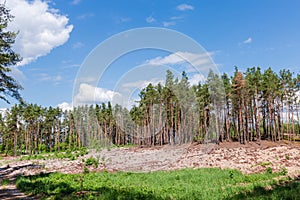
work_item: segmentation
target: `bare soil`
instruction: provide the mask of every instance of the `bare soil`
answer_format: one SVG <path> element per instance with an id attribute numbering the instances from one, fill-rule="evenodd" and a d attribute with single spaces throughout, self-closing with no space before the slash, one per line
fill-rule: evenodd
<path id="1" fill-rule="evenodd" d="M 287 169 L 288 175 L 294 177 L 299 177 L 300 173 L 300 144 L 275 143 L 266 141 L 259 143 L 252 142 L 245 145 L 233 142 L 229 143 L 223 143 L 219 145 L 213 144 L 196 144 L 176 145 L 174 146 L 168 145 L 160 147 L 144 148 L 138 147 L 105 149 L 99 152 L 90 150 L 89 154 L 72 161 L 65 159 L 37 160 L 23 161 L 19 161 L 19 158 L 7 157 L 0 161 L 0 181 L 2 182 L 4 178 L 11 180 L 11 184 L 0 187 L 0 199 L 18 199 L 30 198 L 19 192 L 14 185 L 14 178 L 19 175 L 34 175 L 42 172 L 47 173 L 51 172 L 74 173 L 82 173 L 85 165 L 83 161 L 92 156 L 99 160 L 99 165 L 97 169 L 92 166 L 87 167 L 92 171 L 101 171 L 106 170 L 110 172 L 121 171 L 146 172 L 162 170 L 172 170 L 186 168 L 195 168 L 212 167 L 237 169 L 245 173 L 253 173 L 264 172 L 269 167 L 275 172 L 279 171 L 283 169 Z"/>

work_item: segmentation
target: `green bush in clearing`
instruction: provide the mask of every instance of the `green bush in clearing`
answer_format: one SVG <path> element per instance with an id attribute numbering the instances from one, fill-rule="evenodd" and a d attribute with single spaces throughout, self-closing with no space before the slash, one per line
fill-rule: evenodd
<path id="1" fill-rule="evenodd" d="M 10 180 L 5 178 L 4 178 L 1 183 L 2 186 L 5 186 L 9 184 L 10 182 Z"/>
<path id="2" fill-rule="evenodd" d="M 94 165 L 95 168 L 98 168 L 99 162 L 96 158 L 92 157 L 90 157 L 86 159 L 85 164 L 87 166 Z"/>

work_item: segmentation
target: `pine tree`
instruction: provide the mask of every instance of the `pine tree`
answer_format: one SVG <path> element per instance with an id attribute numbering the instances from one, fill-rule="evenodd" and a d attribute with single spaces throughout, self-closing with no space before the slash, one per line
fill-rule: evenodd
<path id="1" fill-rule="evenodd" d="M 14 44 L 17 34 L 13 32 L 7 30 L 8 23 L 9 23 L 13 20 L 13 16 L 11 15 L 9 10 L 2 4 L 0 4 L 0 99 L 4 100 L 5 102 L 9 103 L 8 97 L 11 97 L 21 101 L 21 96 L 19 92 L 22 88 L 20 84 L 12 77 L 8 74 L 11 70 L 10 67 L 16 64 L 22 60 L 19 55 L 12 50 L 12 45 Z"/>

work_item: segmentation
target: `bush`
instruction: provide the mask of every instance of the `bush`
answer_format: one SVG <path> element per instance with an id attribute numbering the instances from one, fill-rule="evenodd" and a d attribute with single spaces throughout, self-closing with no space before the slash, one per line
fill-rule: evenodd
<path id="1" fill-rule="evenodd" d="M 271 167 L 267 167 L 266 169 L 266 173 L 271 174 L 273 173 L 273 171 Z"/>
<path id="2" fill-rule="evenodd" d="M 88 154 L 88 152 L 87 148 L 84 147 L 80 149 L 80 155 L 83 156 L 87 154 Z"/>
<path id="3" fill-rule="evenodd" d="M 5 178 L 2 180 L 2 186 L 5 186 L 9 184 L 10 182 L 10 180 Z"/>
<path id="4" fill-rule="evenodd" d="M 94 165 L 95 168 L 98 168 L 99 162 L 96 158 L 92 157 L 90 157 L 86 159 L 85 164 L 87 166 Z"/>

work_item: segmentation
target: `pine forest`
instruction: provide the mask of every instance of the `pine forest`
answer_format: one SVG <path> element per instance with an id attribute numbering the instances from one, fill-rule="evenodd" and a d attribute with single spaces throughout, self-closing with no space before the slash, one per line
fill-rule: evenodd
<path id="1" fill-rule="evenodd" d="M 259 67 L 254 67 L 242 72 L 236 68 L 232 76 L 226 74 L 220 75 L 210 72 L 206 81 L 197 85 L 190 85 L 187 75 L 184 71 L 181 78 L 175 78 L 171 71 L 166 71 L 166 83 L 154 85 L 150 84 L 139 93 L 139 101 L 129 110 L 118 105 L 113 106 L 110 102 L 93 105 L 84 105 L 76 107 L 72 110 L 64 111 L 58 108 L 44 107 L 34 104 L 22 103 L 14 106 L 1 116 L 0 126 L 2 139 L 1 151 L 7 154 L 16 155 L 55 151 L 76 149 L 82 147 L 92 147 L 96 145 L 131 145 L 151 146 L 169 144 L 181 144 L 195 141 L 201 143 L 213 142 L 217 143 L 225 141 L 237 141 L 243 144 L 253 141 L 269 140 L 275 142 L 285 139 L 291 141 L 299 140 L 300 131 L 299 114 L 299 101 L 300 75 L 287 70 L 281 70 L 278 74 L 270 68 L 262 72 Z"/>

